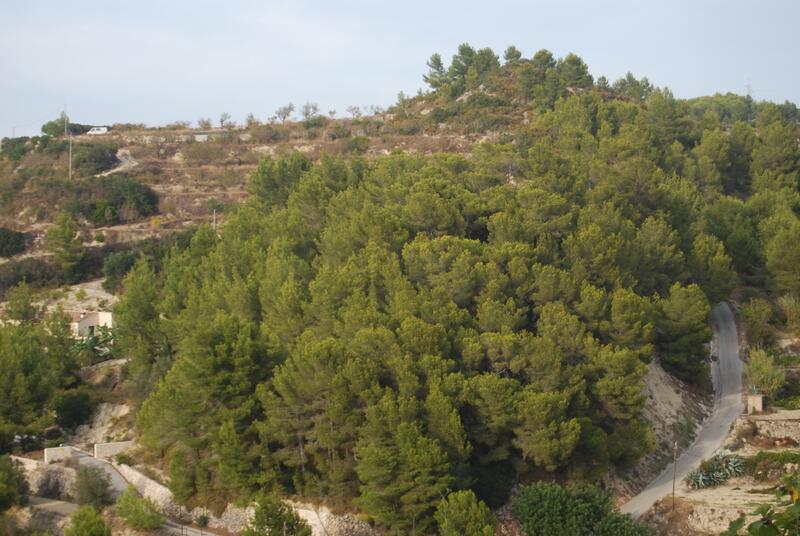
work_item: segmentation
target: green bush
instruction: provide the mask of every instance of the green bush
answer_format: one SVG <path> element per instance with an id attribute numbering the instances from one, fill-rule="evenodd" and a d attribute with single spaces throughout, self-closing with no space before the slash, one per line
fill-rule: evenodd
<path id="1" fill-rule="evenodd" d="M 72 159 L 73 173 L 77 176 L 85 176 L 94 175 L 113 168 L 118 162 L 116 155 L 118 148 L 117 144 L 109 143 L 102 143 L 100 144 L 81 144 L 73 145 L 73 155 Z"/>
<path id="2" fill-rule="evenodd" d="M 97 510 L 90 506 L 83 506 L 76 511 L 71 517 L 71 521 L 69 527 L 64 531 L 65 536 L 111 536 L 112 533 L 110 528 L 104 521 Z"/>
<path id="3" fill-rule="evenodd" d="M 105 260 L 103 264 L 102 272 L 105 278 L 103 284 L 103 288 L 110 293 L 116 293 L 118 290 L 125 276 L 133 266 L 138 258 L 138 254 L 133 251 L 123 251 L 110 254 Z"/>
<path id="4" fill-rule="evenodd" d="M 746 473 L 752 476 L 757 480 L 764 480 L 768 479 L 771 473 L 781 471 L 786 464 L 800 464 L 800 451 L 796 450 L 788 450 L 778 452 L 760 451 L 754 456 L 746 458 L 744 462 Z"/>
<path id="5" fill-rule="evenodd" d="M 451 493 L 439 503 L 435 514 L 435 518 L 439 527 L 439 536 L 494 536 L 495 519 L 490 510 L 483 501 L 479 501 L 472 490 Z"/>
<path id="6" fill-rule="evenodd" d="M 153 501 L 146 498 L 140 497 L 135 487 L 131 485 L 118 499 L 116 505 L 116 511 L 120 517 L 124 519 L 126 523 L 139 530 L 151 531 L 160 527 L 164 520 L 164 516 L 158 511 L 157 507 Z"/>
<path id="7" fill-rule="evenodd" d="M 88 505 L 100 508 L 113 502 L 112 500 L 109 475 L 101 468 L 92 466 L 81 466 L 78 470 L 72 490 L 73 499 L 80 505 Z"/>
<path id="8" fill-rule="evenodd" d="M 168 469 L 169 477 L 169 487 L 176 501 L 182 504 L 186 503 L 196 492 L 195 475 L 195 464 L 190 462 L 189 454 L 186 448 L 179 446 L 171 451 Z"/>
<path id="9" fill-rule="evenodd" d="M 64 428 L 71 430 L 88 421 L 92 413 L 92 403 L 91 398 L 85 390 L 81 389 L 74 389 L 62 392 L 55 398 L 54 408 L 56 412 L 56 423 Z"/>
<path id="10" fill-rule="evenodd" d="M 775 400 L 775 405 L 787 410 L 795 410 L 800 409 L 800 396 L 793 396 L 791 397 L 783 398 Z"/>
<path id="11" fill-rule="evenodd" d="M 354 136 L 350 141 L 348 146 L 350 153 L 360 154 L 364 154 L 367 150 L 369 146 L 369 138 L 365 136 Z"/>
<path id="12" fill-rule="evenodd" d="M 131 455 L 123 452 L 116 455 L 114 458 L 117 464 L 123 465 L 134 466 L 134 461 Z"/>
<path id="13" fill-rule="evenodd" d="M 80 215 L 96 225 L 111 225 L 134 220 L 156 214 L 158 209 L 158 196 L 151 188 L 124 174 L 113 174 L 107 177 L 94 177 L 81 182 L 68 194 L 74 197 L 64 204 L 67 211 L 74 215 Z"/>
<path id="14" fill-rule="evenodd" d="M 9 257 L 23 252 L 26 248 L 25 234 L 6 228 L 0 227 L 0 257 Z"/>
<path id="15" fill-rule="evenodd" d="M 4 296 L 9 289 L 15 287 L 21 282 L 25 281 L 32 287 L 38 287 L 54 285 L 55 286 L 66 282 L 62 272 L 53 264 L 41 258 L 25 258 L 0 264 L 0 296 Z"/>
<path id="16" fill-rule="evenodd" d="M 298 516 L 294 510 L 281 502 L 278 498 L 262 495 L 256 501 L 255 515 L 249 527 L 241 532 L 241 536 L 259 536 L 265 534 L 276 534 L 290 536 L 311 536 L 311 530 L 304 520 Z"/>
<path id="17" fill-rule="evenodd" d="M 614 507 L 610 493 L 593 486 L 566 488 L 554 483 L 537 482 L 520 490 L 514 497 L 511 504 L 512 511 L 521 524 L 526 536 L 568 536 L 590 534 L 597 536 L 648 536 L 655 533 L 651 528 L 619 513 Z"/>
<path id="18" fill-rule="evenodd" d="M 225 150 L 222 145 L 209 139 L 207 142 L 190 142 L 185 145 L 182 152 L 187 161 L 196 165 L 205 165 L 213 163 L 221 163 L 225 156 Z"/>
<path id="19" fill-rule="evenodd" d="M 311 117 L 304 121 L 304 125 L 306 129 L 310 130 L 311 129 L 316 129 L 320 128 L 325 125 L 326 121 L 325 117 L 321 115 L 315 115 Z"/>
<path id="20" fill-rule="evenodd" d="M 41 132 L 46 136 L 63 136 L 64 134 L 65 127 L 64 123 L 67 122 L 67 128 L 68 132 L 74 135 L 80 135 L 86 133 L 92 128 L 91 125 L 86 125 L 70 122 L 63 113 L 59 118 L 49 121 L 41 126 Z"/>
<path id="21" fill-rule="evenodd" d="M 330 130 L 328 134 L 331 140 L 334 140 L 348 138 L 351 136 L 351 132 L 350 128 L 343 124 L 337 123 Z"/>
<path id="22" fill-rule="evenodd" d="M 16 164 L 27 154 L 32 147 L 31 138 L 27 137 L 17 137 L 13 138 L 3 138 L 2 151 L 0 151 L 0 156 L 7 158 Z"/>
<path id="23" fill-rule="evenodd" d="M 0 514 L 14 505 L 24 503 L 28 492 L 27 482 L 23 473 L 18 464 L 12 460 L 9 456 L 2 456 L 0 459 Z"/>

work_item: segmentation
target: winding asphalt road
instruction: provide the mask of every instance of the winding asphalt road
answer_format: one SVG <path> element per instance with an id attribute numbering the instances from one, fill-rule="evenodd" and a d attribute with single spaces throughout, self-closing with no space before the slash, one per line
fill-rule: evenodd
<path id="1" fill-rule="evenodd" d="M 676 479 L 678 487 L 690 470 L 696 466 L 704 459 L 711 457 L 716 450 L 721 447 L 733 421 L 744 412 L 744 405 L 742 401 L 742 365 L 739 355 L 739 347 L 735 319 L 728 303 L 721 303 L 714 308 L 712 314 L 714 329 L 713 347 L 718 359 L 712 362 L 712 379 L 715 392 L 714 407 L 712 413 L 704 422 L 694 442 L 677 460 Z M 641 517 L 656 501 L 672 492 L 673 464 L 671 464 L 642 491 L 620 509 L 635 518 Z"/>
<path id="2" fill-rule="evenodd" d="M 116 469 L 107 460 L 95 458 L 85 451 L 72 447 L 77 454 L 77 462 L 81 465 L 99 468 L 109 476 L 112 493 L 116 498 L 125 491 L 129 484 Z M 72 515 L 78 508 L 77 504 L 69 502 L 33 496 L 29 498 L 30 505 L 35 508 L 55 513 L 65 517 Z M 161 528 L 168 533 L 183 536 L 209 536 L 213 534 L 207 530 L 197 529 L 178 523 L 169 519 L 165 519 Z"/>

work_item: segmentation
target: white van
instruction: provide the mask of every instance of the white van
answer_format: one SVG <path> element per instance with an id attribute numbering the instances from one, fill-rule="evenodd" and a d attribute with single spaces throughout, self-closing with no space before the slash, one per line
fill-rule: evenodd
<path id="1" fill-rule="evenodd" d="M 87 135 L 100 135 L 107 134 L 108 132 L 108 127 L 102 126 L 95 126 L 90 129 L 87 133 Z"/>

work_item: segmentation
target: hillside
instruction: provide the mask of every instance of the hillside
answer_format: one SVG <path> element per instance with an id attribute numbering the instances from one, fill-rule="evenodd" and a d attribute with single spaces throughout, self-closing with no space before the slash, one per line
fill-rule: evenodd
<path id="1" fill-rule="evenodd" d="M 615 511 L 613 502 L 638 491 L 665 464 L 670 443 L 690 444 L 711 397 L 709 311 L 719 301 L 736 301 L 753 351 L 749 383 L 775 403 L 796 404 L 797 377 L 780 374 L 779 360 L 797 358 L 774 345 L 777 329 L 797 334 L 800 315 L 800 157 L 798 109 L 728 94 L 684 100 L 631 75 L 613 83 L 592 77 L 580 57 L 537 52 L 530 60 L 510 46 L 502 63 L 491 50 L 461 46 L 448 67 L 434 54 L 424 79 L 431 89 L 373 114 L 335 120 L 306 107 L 303 119 L 194 130 L 182 124 L 156 130 L 116 124 L 106 136 L 73 138 L 73 180 L 68 180 L 64 137 L 4 140 L 0 163 L 3 225 L 25 234 L 25 248 L 0 268 L 11 323 L 0 328 L 0 344 L 16 350 L 0 364 L 38 386 L 22 411 L 12 411 L 13 398 L 0 389 L 0 416 L 7 427 L 41 434 L 59 396 L 82 388 L 74 376 L 77 358 L 64 340 L 24 304 L 33 286 L 35 290 L 105 275 L 108 290 L 118 293 L 111 353 L 129 360 L 119 389 L 136 412 L 137 460 L 164 476 L 176 502 L 220 513 L 234 501 L 268 501 L 263 492 L 357 514 L 385 534 L 461 534 L 460 520 L 475 521 L 481 534 L 491 534 L 499 510 L 501 530 L 525 533 L 649 534 L 651 529 Z M 63 368 L 57 377 L 20 364 L 37 355 Z"/>

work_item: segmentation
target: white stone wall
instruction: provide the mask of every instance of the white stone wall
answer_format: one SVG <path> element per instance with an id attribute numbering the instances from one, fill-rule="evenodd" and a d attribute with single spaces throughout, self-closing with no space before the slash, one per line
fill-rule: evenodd
<path id="1" fill-rule="evenodd" d="M 210 511 L 202 507 L 198 507 L 188 512 L 174 501 L 171 491 L 165 486 L 151 479 L 137 470 L 127 465 L 112 463 L 124 478 L 134 485 L 141 495 L 152 500 L 165 515 L 186 522 L 196 521 L 202 514 L 208 517 L 208 527 L 237 534 L 247 527 L 254 516 L 255 511 L 253 507 L 239 507 L 228 503 L 226 510 L 217 518 Z M 312 505 L 285 501 L 311 526 L 313 536 L 372 536 L 376 534 L 369 525 L 349 515 L 341 516 L 334 515 L 325 507 L 318 508 Z"/>
<path id="2" fill-rule="evenodd" d="M 178 517 L 180 514 L 180 507 L 174 502 L 171 491 L 165 486 L 151 479 L 135 469 L 125 464 L 119 464 L 112 462 L 112 464 L 127 481 L 133 485 L 142 496 L 151 499 L 165 515 L 172 517 Z"/>
<path id="3" fill-rule="evenodd" d="M 134 441 L 130 440 L 126 441 L 122 441 L 105 443 L 96 443 L 94 446 L 94 457 L 106 459 L 110 458 L 120 453 L 128 450 L 134 446 Z"/>
<path id="4" fill-rule="evenodd" d="M 78 455 L 78 454 L 73 447 L 68 446 L 44 448 L 44 463 L 46 464 L 69 459 Z"/>

